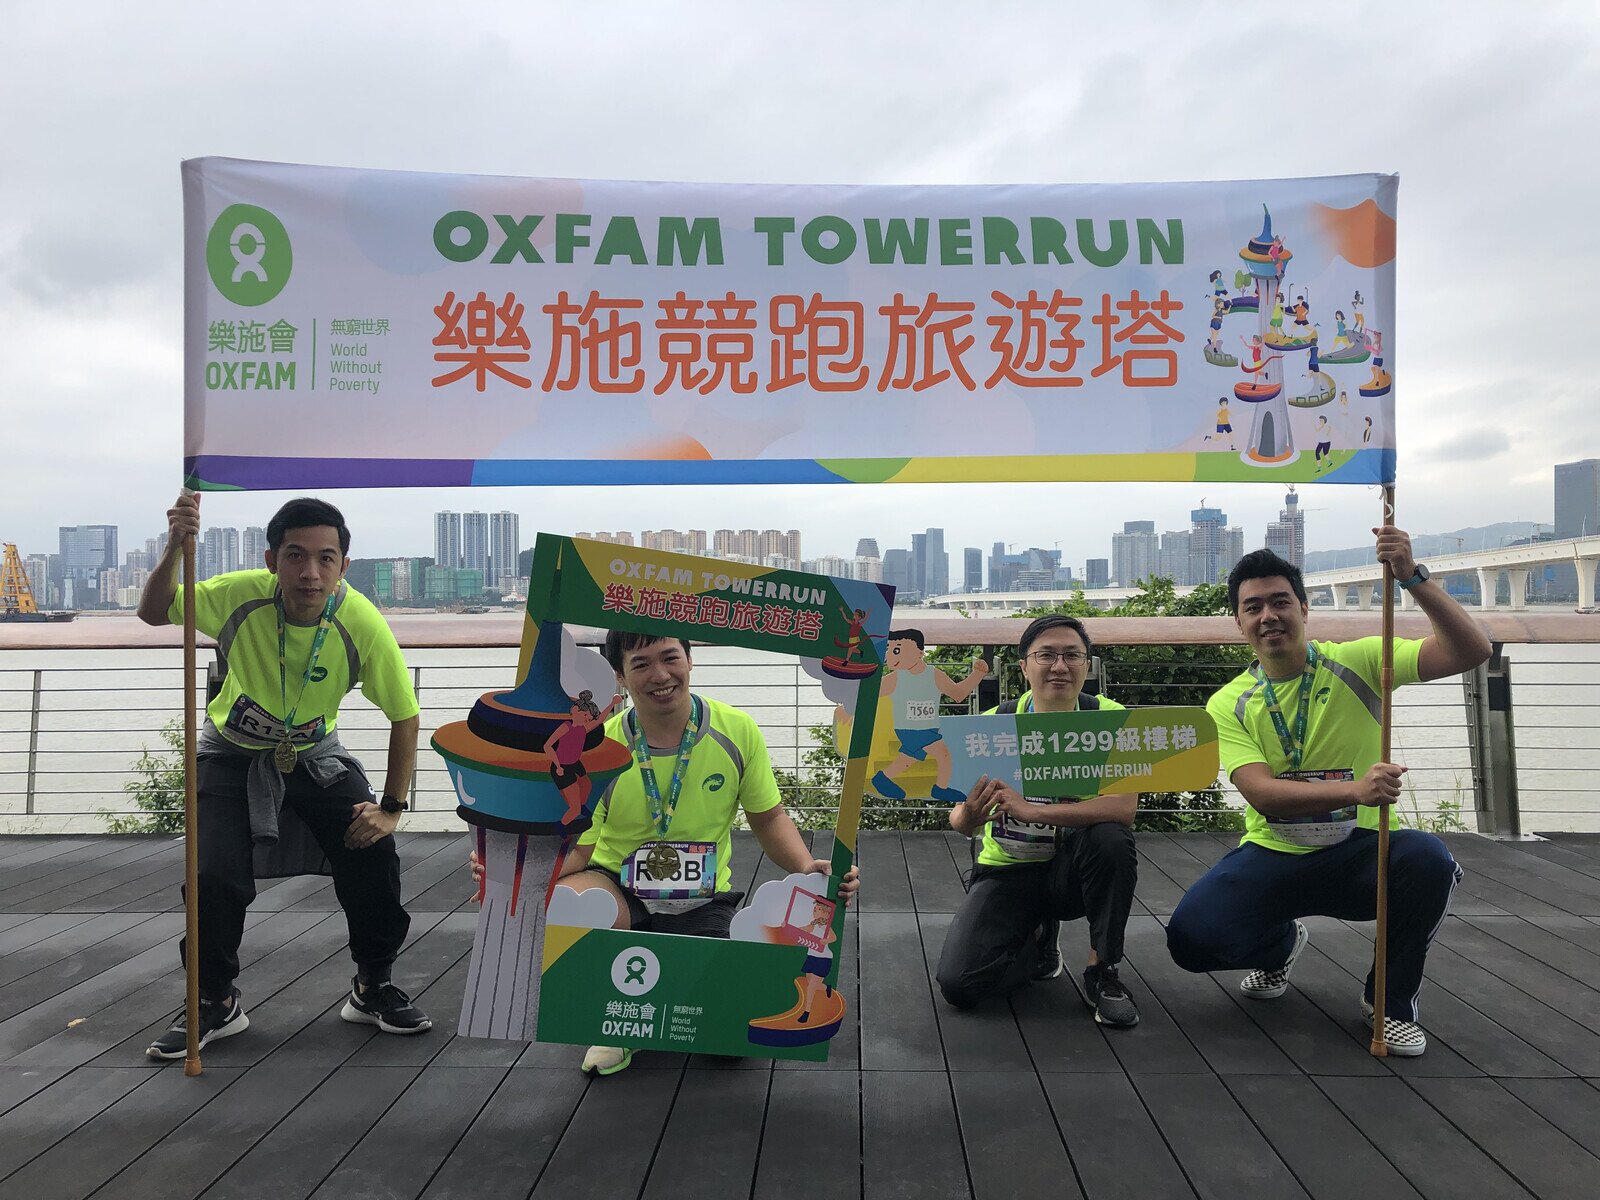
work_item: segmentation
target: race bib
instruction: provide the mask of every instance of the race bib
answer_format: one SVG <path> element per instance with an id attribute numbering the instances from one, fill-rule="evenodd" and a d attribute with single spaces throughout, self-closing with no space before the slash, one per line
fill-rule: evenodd
<path id="1" fill-rule="evenodd" d="M 1324 813 L 1289 818 L 1266 816 L 1268 826 L 1277 838 L 1292 844 L 1309 847 L 1323 847 L 1340 843 L 1349 837 L 1358 826 L 1358 806 L 1351 805 Z M 1353 769 L 1303 770 L 1285 772 L 1277 777 L 1283 779 L 1316 783 L 1354 781 Z"/>
<path id="2" fill-rule="evenodd" d="M 1012 858 L 1029 861 L 1049 859 L 1056 854 L 1058 827 L 1047 823 L 1023 821 L 1000 812 L 994 819 L 991 828 L 991 835 L 999 847 Z M 1029 798 L 1029 803 L 1040 804 L 1054 803 L 1047 800 L 1036 800 Z"/>
<path id="3" fill-rule="evenodd" d="M 269 713 L 246 695 L 241 694 L 234 703 L 225 722 L 225 731 L 235 741 L 242 743 L 255 743 L 262 746 L 274 746 L 287 737 L 298 745 L 309 745 L 321 740 L 324 730 L 324 720 L 320 715 L 287 731 L 282 719 Z"/>
<path id="4" fill-rule="evenodd" d="M 622 886 L 641 900 L 650 913 L 672 913 L 689 911 L 715 896 L 717 867 L 715 843 L 658 841 L 641 846 L 624 861 L 620 875 Z"/>
<path id="5" fill-rule="evenodd" d="M 919 700 L 909 701 L 905 704 L 906 721 L 911 722 L 935 722 L 938 717 L 938 700 Z"/>

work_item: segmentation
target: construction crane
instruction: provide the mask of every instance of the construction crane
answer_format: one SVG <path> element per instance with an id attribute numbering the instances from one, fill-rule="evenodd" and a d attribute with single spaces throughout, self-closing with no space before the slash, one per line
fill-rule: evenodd
<path id="1" fill-rule="evenodd" d="M 70 621 L 76 616 L 76 612 L 44 612 L 39 610 L 15 543 L 5 542 L 3 546 L 3 557 L 0 561 L 0 620 L 13 621 Z"/>

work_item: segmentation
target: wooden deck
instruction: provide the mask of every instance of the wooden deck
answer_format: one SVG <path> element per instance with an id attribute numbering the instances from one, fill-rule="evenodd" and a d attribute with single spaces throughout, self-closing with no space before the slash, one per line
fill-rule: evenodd
<path id="1" fill-rule="evenodd" d="M 968 856 L 958 838 L 934 833 L 862 837 L 863 899 L 842 951 L 852 1015 L 826 1066 L 642 1055 L 619 1077 L 591 1082 L 577 1071 L 578 1048 L 471 1041 L 452 1037 L 472 935 L 464 837 L 403 836 L 402 858 L 413 931 L 395 976 L 439 1022 L 431 1034 L 402 1040 L 337 1019 L 350 972 L 343 920 L 325 879 L 292 879 L 263 892 L 251 912 L 240 981 L 252 1028 L 207 1050 L 202 1078 L 147 1062 L 142 1051 L 182 999 L 175 952 L 180 845 L 172 838 L 0 838 L 0 1200 L 447 1197 L 837 1198 L 842 1197 L 1397 1197 L 1595 1197 L 1600 1187 L 1600 839 L 1576 837 L 1509 846 L 1460 835 L 1449 840 L 1467 875 L 1430 958 L 1422 1007 L 1431 1047 L 1421 1060 L 1370 1059 L 1357 999 L 1370 954 L 1370 927 L 1317 919 L 1287 996 L 1265 1005 L 1238 997 L 1234 977 L 1185 975 L 1168 958 L 1160 925 L 1182 892 L 1232 841 L 1206 835 L 1140 836 L 1141 872 L 1124 973 L 1144 1013 L 1137 1030 L 1104 1033 L 1087 1016 L 1070 975 L 967 1014 L 946 1008 L 929 982 Z M 769 873 L 747 839 L 734 854 L 744 880 Z M 1067 927 L 1069 961 L 1081 959 L 1082 925 Z"/>

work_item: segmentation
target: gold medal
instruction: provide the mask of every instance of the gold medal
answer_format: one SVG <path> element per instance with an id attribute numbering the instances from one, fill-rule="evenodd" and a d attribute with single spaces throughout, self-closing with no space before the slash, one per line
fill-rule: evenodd
<path id="1" fill-rule="evenodd" d="M 297 752 L 292 742 L 286 739 L 277 744 L 274 750 L 274 762 L 278 770 L 285 775 L 293 772 L 297 763 Z"/>
<path id="2" fill-rule="evenodd" d="M 648 877 L 660 881 L 670 880 L 676 876 L 679 870 L 679 857 L 677 851 L 667 843 L 656 843 L 642 862 L 643 873 Z"/>

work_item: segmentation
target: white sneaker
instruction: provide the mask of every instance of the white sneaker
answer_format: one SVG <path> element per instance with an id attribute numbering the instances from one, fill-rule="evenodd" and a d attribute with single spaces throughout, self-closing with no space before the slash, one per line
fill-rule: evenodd
<path id="1" fill-rule="evenodd" d="M 608 1076 L 624 1070 L 631 1062 L 633 1052 L 632 1048 L 602 1046 L 589 1047 L 585 1055 L 581 1070 L 586 1073 Z"/>
<path id="2" fill-rule="evenodd" d="M 1426 1049 L 1426 1036 L 1421 1026 L 1413 1022 L 1395 1019 L 1386 1015 L 1383 1039 L 1390 1055 L 1401 1057 L 1414 1057 L 1422 1055 Z M 1369 1027 L 1375 1015 L 1374 1006 L 1362 998 L 1362 1007 Z"/>
<path id="3" fill-rule="evenodd" d="M 1302 921 L 1295 920 L 1296 931 L 1294 943 L 1288 958 L 1282 966 L 1273 970 L 1257 970 L 1249 972 L 1239 984 L 1242 994 L 1255 999 L 1272 999 L 1280 997 L 1286 992 L 1291 968 L 1309 941 L 1309 931 Z"/>

